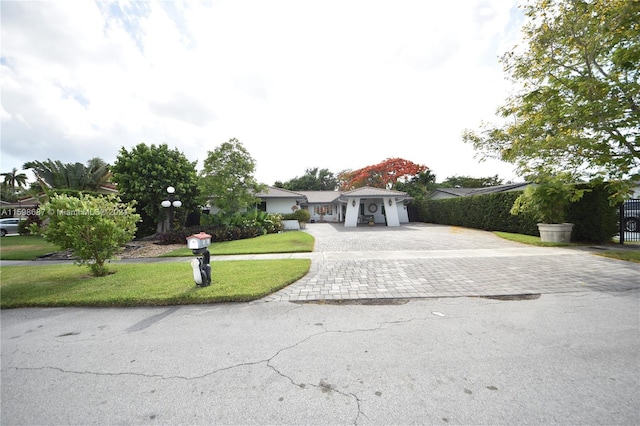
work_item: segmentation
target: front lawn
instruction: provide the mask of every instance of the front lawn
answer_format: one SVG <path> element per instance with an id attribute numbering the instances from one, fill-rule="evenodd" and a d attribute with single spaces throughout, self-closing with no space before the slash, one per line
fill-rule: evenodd
<path id="1" fill-rule="evenodd" d="M 577 245 L 572 243 L 543 242 L 542 243 L 540 237 L 532 236 L 528 235 L 511 233 L 505 232 L 495 231 L 494 234 L 501 238 L 520 243 L 538 246 L 547 247 L 561 247 L 566 246 Z"/>
<path id="2" fill-rule="evenodd" d="M 315 240 L 309 233 L 298 231 L 291 231 L 282 233 L 262 235 L 255 238 L 246 239 L 223 242 L 216 242 L 211 244 L 208 249 L 212 256 L 221 255 L 252 254 L 281 253 L 306 252 L 312 252 L 314 247 Z M 162 255 L 161 257 L 170 257 L 193 256 L 192 251 L 185 247 Z"/>
<path id="3" fill-rule="evenodd" d="M 551 247 L 573 246 L 577 246 L 580 244 L 570 243 L 572 244 L 561 243 L 541 242 L 539 237 L 537 237 L 526 235 L 501 232 L 497 231 L 493 233 L 502 238 L 512 241 L 533 245 Z M 597 255 L 615 259 L 633 262 L 640 263 L 640 250 L 628 249 L 622 250 L 611 250 L 593 253 Z"/>
<path id="4" fill-rule="evenodd" d="M 60 249 L 57 245 L 47 242 L 40 236 L 30 235 L 24 236 L 20 235 L 10 236 L 1 237 L 0 242 L 0 259 L 5 260 L 31 260 L 48 253 L 59 251 Z"/>
<path id="5" fill-rule="evenodd" d="M 102 277 L 89 276 L 87 268 L 74 265 L 54 265 L 34 267 L 18 266 L 5 266 L 0 268 L 0 308 L 35 307 L 89 306 L 111 307 L 134 306 L 152 306 L 225 302 L 241 302 L 259 299 L 302 278 L 310 269 L 310 259 L 279 259 L 272 260 L 228 261 L 212 262 L 212 283 L 210 287 L 198 288 L 193 281 L 191 266 L 188 262 L 110 265 L 115 273 Z"/>

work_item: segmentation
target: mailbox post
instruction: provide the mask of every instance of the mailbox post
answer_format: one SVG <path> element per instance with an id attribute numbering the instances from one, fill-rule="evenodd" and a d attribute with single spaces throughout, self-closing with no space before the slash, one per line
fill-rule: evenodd
<path id="1" fill-rule="evenodd" d="M 203 255 L 201 257 L 194 259 L 191 262 L 194 280 L 197 286 L 204 287 L 209 286 L 211 283 L 210 253 L 207 249 L 211 242 L 211 235 L 201 232 L 187 237 L 187 245 L 189 249 L 191 249 L 194 255 Z"/>

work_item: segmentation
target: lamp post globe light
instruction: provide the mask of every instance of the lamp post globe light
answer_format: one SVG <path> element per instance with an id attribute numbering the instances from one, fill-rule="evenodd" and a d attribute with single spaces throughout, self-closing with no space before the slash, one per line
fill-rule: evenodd
<path id="1" fill-rule="evenodd" d="M 173 230 L 174 212 L 174 208 L 178 208 L 182 206 L 182 202 L 180 200 L 176 200 L 174 195 L 175 191 L 175 187 L 169 186 L 166 190 L 168 194 L 168 200 L 161 201 L 161 206 L 165 208 L 169 208 L 169 230 Z"/>

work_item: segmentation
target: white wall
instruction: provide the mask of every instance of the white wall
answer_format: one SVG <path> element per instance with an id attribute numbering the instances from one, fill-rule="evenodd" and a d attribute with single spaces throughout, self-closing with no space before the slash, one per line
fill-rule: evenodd
<path id="1" fill-rule="evenodd" d="M 266 210 L 268 213 L 272 213 L 289 214 L 293 213 L 292 206 L 296 205 L 295 199 L 267 199 L 266 204 Z"/>
<path id="2" fill-rule="evenodd" d="M 397 203 L 397 207 L 398 215 L 400 223 L 407 223 L 409 222 L 407 206 L 404 202 Z"/>

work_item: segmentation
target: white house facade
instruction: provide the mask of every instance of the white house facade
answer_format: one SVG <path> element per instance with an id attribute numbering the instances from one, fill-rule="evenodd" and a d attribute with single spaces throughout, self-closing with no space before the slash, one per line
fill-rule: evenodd
<path id="1" fill-rule="evenodd" d="M 379 188 L 365 187 L 350 191 L 290 191 L 273 187 L 269 187 L 255 196 L 261 199 L 260 209 L 270 213 L 290 213 L 300 208 L 309 210 L 312 222 L 343 222 L 345 227 L 354 227 L 365 223 L 384 224 L 388 226 L 400 226 L 400 223 L 409 223 L 407 205 L 412 199 L 407 193 Z"/>

